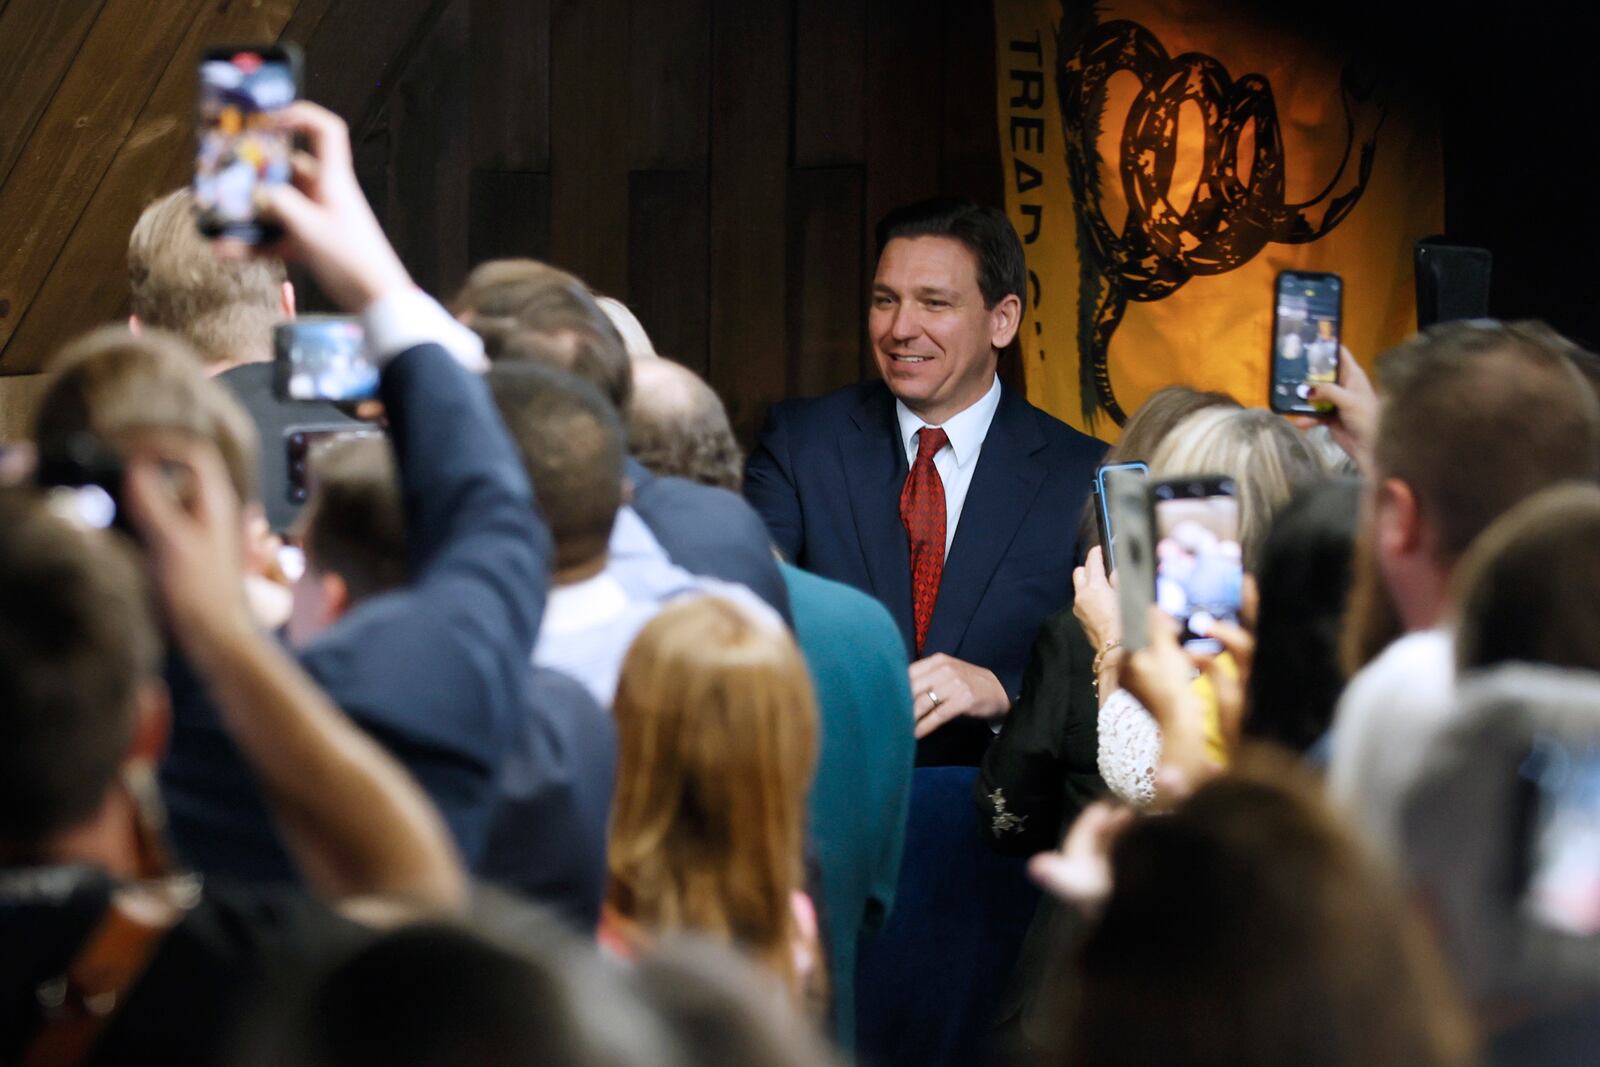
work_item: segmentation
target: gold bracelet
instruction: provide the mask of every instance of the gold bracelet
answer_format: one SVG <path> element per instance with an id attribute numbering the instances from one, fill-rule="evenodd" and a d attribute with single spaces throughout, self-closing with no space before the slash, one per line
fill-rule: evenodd
<path id="1" fill-rule="evenodd" d="M 1120 639 L 1111 639 L 1106 641 L 1104 645 L 1095 655 L 1092 662 L 1092 675 L 1098 682 L 1098 677 L 1105 665 L 1106 660 L 1109 654 L 1121 648 L 1122 644 Z"/>

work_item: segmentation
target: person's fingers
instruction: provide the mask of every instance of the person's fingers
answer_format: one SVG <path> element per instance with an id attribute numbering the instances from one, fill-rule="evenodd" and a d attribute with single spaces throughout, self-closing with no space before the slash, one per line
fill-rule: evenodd
<path id="1" fill-rule="evenodd" d="M 301 100 L 275 113 L 272 120 L 275 126 L 300 134 L 305 138 L 311 153 L 320 163 L 325 172 L 351 169 L 351 152 L 348 126 L 341 117 L 329 110 L 309 101 Z"/>
<path id="2" fill-rule="evenodd" d="M 1254 637 L 1242 627 L 1221 620 L 1214 622 L 1209 636 L 1218 641 L 1229 654 L 1242 666 L 1247 664 L 1253 654 L 1254 646 Z"/>
<path id="3" fill-rule="evenodd" d="M 318 160 L 308 152 L 296 151 L 290 157 L 293 184 L 309 196 L 315 196 L 320 185 L 323 169 Z"/>
<path id="4" fill-rule="evenodd" d="M 292 186 L 270 185 L 262 188 L 263 210 L 263 219 L 280 224 L 288 235 L 298 239 L 315 232 L 324 225 L 322 212 L 314 202 L 302 192 Z"/>
<path id="5" fill-rule="evenodd" d="M 1107 581 L 1110 588 L 1114 591 L 1118 590 L 1118 569 L 1112 569 L 1109 574 Z"/>
<path id="6" fill-rule="evenodd" d="M 215 447 L 198 443 L 186 452 L 182 466 L 192 473 L 195 494 L 194 507 L 197 515 L 213 529 L 229 531 L 238 529 L 239 504 L 223 460 Z"/>
<path id="7" fill-rule="evenodd" d="M 122 502 L 136 531 L 151 545 L 164 546 L 187 518 L 178 502 L 171 493 L 161 468 L 165 460 L 153 454 L 131 456 L 126 465 L 122 489 Z"/>
<path id="8" fill-rule="evenodd" d="M 1314 428 L 1322 424 L 1324 420 L 1320 417 L 1301 415 L 1289 416 L 1290 424 L 1301 430 L 1306 430 Z"/>
<path id="9" fill-rule="evenodd" d="M 1313 385 L 1309 391 L 1308 399 L 1317 402 L 1331 403 L 1337 408 L 1343 408 L 1351 405 L 1355 398 L 1351 391 L 1339 385 L 1324 382 Z"/>
<path id="10" fill-rule="evenodd" d="M 1081 566 L 1075 568 L 1072 575 L 1072 579 L 1075 592 L 1078 596 L 1081 596 L 1087 582 L 1087 573 L 1085 567 Z"/>

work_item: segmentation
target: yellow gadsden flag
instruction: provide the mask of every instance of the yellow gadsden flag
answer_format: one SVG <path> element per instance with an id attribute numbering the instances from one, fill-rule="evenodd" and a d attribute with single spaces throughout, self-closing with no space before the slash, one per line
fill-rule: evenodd
<path id="1" fill-rule="evenodd" d="M 1310 39 L 1227 12 L 1229 5 L 1171 0 L 996 0 L 998 108 L 1009 214 L 1024 240 L 1030 274 L 1029 309 L 1022 336 L 1029 400 L 1070 423 L 1105 438 L 1154 391 L 1170 383 L 1223 391 L 1250 406 L 1266 406 L 1274 281 L 1282 270 L 1332 271 L 1344 277 L 1343 341 L 1363 362 L 1415 330 L 1412 244 L 1443 229 L 1442 164 L 1436 124 L 1386 96 L 1384 81 Z"/>

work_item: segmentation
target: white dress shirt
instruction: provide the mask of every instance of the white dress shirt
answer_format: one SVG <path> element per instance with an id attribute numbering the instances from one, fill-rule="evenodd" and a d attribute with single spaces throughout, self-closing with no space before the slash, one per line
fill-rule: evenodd
<path id="1" fill-rule="evenodd" d="M 945 552 L 948 557 L 981 450 L 1001 398 L 1001 384 L 996 375 L 987 393 L 975 403 L 942 424 L 950 442 L 935 454 L 933 461 L 944 488 L 946 508 L 946 531 Z M 917 435 L 927 424 L 897 398 L 895 405 L 902 442 L 906 450 L 908 465 L 913 464 L 918 451 Z"/>

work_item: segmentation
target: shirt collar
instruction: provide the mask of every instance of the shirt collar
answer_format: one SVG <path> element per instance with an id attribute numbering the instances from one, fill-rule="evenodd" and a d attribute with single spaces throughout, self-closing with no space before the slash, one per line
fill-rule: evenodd
<path id="1" fill-rule="evenodd" d="M 1001 385 L 997 375 L 987 392 L 977 401 L 942 424 L 958 467 L 965 467 L 978 453 L 991 425 L 1001 399 Z M 910 457 L 916 454 L 916 434 L 927 424 L 897 397 L 895 407 L 902 443 Z"/>

